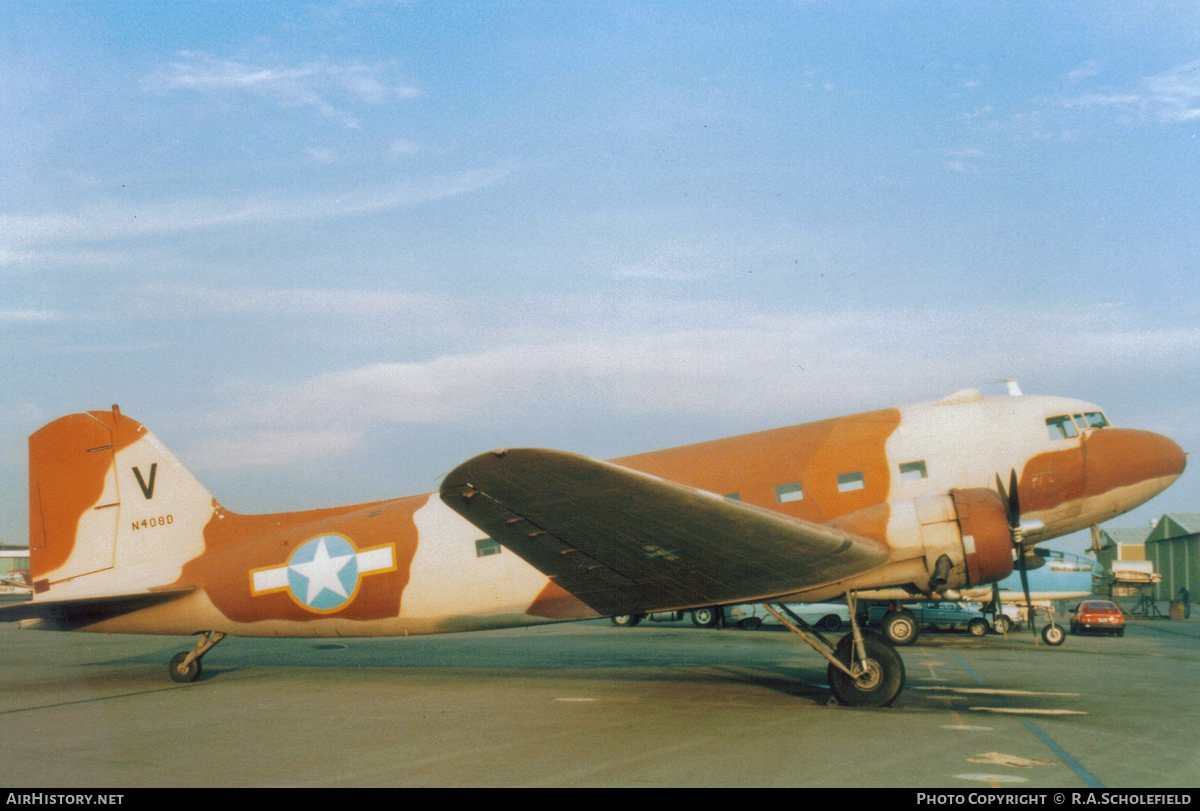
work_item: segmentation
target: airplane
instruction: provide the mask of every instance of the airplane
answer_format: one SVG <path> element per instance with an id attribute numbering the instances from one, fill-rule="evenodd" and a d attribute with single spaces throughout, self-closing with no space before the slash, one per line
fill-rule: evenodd
<path id="1" fill-rule="evenodd" d="M 977 389 L 961 390 L 940 401 L 872 411 L 603 461 L 557 450 L 518 448 L 481 453 L 449 472 L 437 492 L 332 508 L 259 515 L 237 514 L 220 505 L 151 432 L 117 408 L 66 415 L 38 429 L 29 438 L 31 602 L 0 607 L 0 620 L 48 630 L 199 636 L 195 648 L 172 657 L 167 672 L 178 683 L 197 679 L 203 657 L 224 637 L 377 637 L 468 631 L 758 601 L 826 659 L 832 694 L 846 706 L 890 706 L 906 680 L 903 661 L 889 643 L 851 621 L 851 631 L 834 643 L 796 617 L 787 617 L 770 604 L 846 600 L 851 618 L 859 591 L 896 587 L 915 595 L 995 583 L 1023 564 L 1027 544 L 1062 535 L 1132 509 L 1165 489 L 1183 473 L 1187 457 L 1174 441 L 1152 432 L 1112 426 L 1099 406 L 1071 398 L 1023 395 L 1010 389 L 1010 396 L 983 397 Z"/>

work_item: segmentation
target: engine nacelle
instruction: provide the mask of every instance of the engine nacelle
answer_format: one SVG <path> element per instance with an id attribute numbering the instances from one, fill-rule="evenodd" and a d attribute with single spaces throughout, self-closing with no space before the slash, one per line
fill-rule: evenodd
<path id="1" fill-rule="evenodd" d="M 996 492 L 986 489 L 965 489 L 909 500 L 878 505 L 831 520 L 826 525 L 885 541 L 892 550 L 888 563 L 872 572 L 839 584 L 834 588 L 860 590 L 899 588 L 911 595 L 972 587 L 999 581 L 1013 571 L 1012 542 L 1004 503 Z M 820 594 L 805 599 L 825 599 Z"/>

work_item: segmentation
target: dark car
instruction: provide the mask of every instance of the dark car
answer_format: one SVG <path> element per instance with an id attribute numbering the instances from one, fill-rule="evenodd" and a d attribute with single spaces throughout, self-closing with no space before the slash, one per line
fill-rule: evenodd
<path id="1" fill-rule="evenodd" d="M 1077 607 L 1071 610 L 1070 630 L 1072 634 L 1081 634 L 1086 631 L 1096 631 L 1123 636 L 1125 627 L 1125 618 L 1120 608 L 1114 602 L 1099 600 L 1089 600 L 1080 603 Z"/>

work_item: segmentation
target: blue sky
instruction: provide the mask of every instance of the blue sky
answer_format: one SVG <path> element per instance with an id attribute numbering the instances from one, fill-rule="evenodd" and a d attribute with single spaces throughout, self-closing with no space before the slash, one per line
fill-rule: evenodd
<path id="1" fill-rule="evenodd" d="M 493 446 L 539 445 L 605 457 L 939 396 L 1001 377 L 1017 377 L 1027 392 L 1074 395 L 1103 404 L 1117 423 L 1163 431 L 1190 450 L 1200 444 L 1194 417 L 1200 352 L 1196 279 L 1200 240 L 1196 133 L 1200 130 L 1200 7 L 1190 4 L 724 3 L 0 3 L 0 482 L 1 542 L 25 541 L 26 435 L 57 415 L 116 404 L 154 430 L 224 504 L 243 512 L 285 510 L 429 491 L 462 459 Z M 1123 521 L 1200 508 L 1197 473 Z"/>

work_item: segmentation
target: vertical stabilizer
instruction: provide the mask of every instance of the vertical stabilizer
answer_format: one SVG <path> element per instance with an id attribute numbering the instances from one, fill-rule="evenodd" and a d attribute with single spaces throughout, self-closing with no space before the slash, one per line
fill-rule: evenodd
<path id="1" fill-rule="evenodd" d="M 185 562 L 203 552 L 203 532 L 215 509 L 212 497 L 161 443 L 137 421 L 125 416 L 114 405 L 113 409 L 68 415 L 43 426 L 29 438 L 30 512 L 30 572 L 36 594 L 53 599 L 102 594 L 133 593 L 173 584 Z"/>

